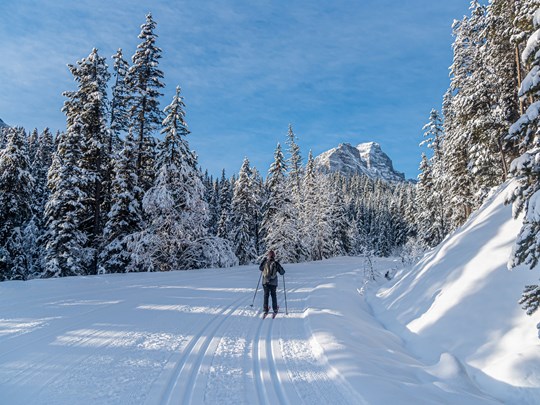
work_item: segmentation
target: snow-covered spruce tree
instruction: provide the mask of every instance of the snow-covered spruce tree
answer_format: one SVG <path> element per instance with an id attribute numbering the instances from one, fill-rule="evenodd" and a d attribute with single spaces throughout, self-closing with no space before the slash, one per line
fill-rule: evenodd
<path id="1" fill-rule="evenodd" d="M 315 201 L 316 207 L 308 214 L 312 215 L 315 222 L 314 239 L 314 260 L 320 260 L 332 257 L 335 251 L 334 241 L 331 237 L 333 231 L 332 226 L 332 221 L 331 212 L 332 208 L 331 204 L 332 200 L 328 197 L 328 191 L 331 187 L 330 177 L 322 173 L 316 173 L 315 178 L 315 190 L 316 196 Z"/>
<path id="2" fill-rule="evenodd" d="M 27 136 L 22 128 L 10 128 L 7 132 L 7 146 L 0 151 L 0 281 L 15 279 L 26 279 L 33 270 L 26 267 L 17 257 L 24 254 L 20 241 L 16 236 L 32 217 L 32 212 L 34 185 L 34 180 L 30 172 L 30 163 L 28 153 Z"/>
<path id="3" fill-rule="evenodd" d="M 511 10 L 512 22 L 510 42 L 514 47 L 514 52 L 515 56 L 517 84 L 519 89 L 526 74 L 526 70 L 524 65 L 521 60 L 521 55 L 526 45 L 527 40 L 535 30 L 533 23 L 533 16 L 536 10 L 540 9 L 540 0 L 522 0 L 520 1 L 512 1 Z M 530 104 L 530 100 L 523 98 L 519 98 L 519 112 L 522 116 L 527 106 Z"/>
<path id="4" fill-rule="evenodd" d="M 219 206 L 220 216 L 219 221 L 217 225 L 217 236 L 223 238 L 230 238 L 231 223 L 232 209 L 231 210 L 232 197 L 231 182 L 225 176 L 225 170 L 222 171 L 222 176 L 219 183 Z"/>
<path id="5" fill-rule="evenodd" d="M 299 235 L 298 230 L 294 225 L 294 220 L 291 208 L 292 204 L 290 193 L 286 190 L 287 181 L 286 177 L 287 167 L 279 142 L 274 153 L 274 161 L 269 169 L 266 183 L 266 187 L 268 194 L 268 199 L 264 202 L 262 228 L 266 249 L 273 249 L 282 262 L 298 262 Z"/>
<path id="6" fill-rule="evenodd" d="M 178 86 L 172 102 L 164 111 L 167 115 L 163 123 L 165 128 L 161 131 L 165 136 L 164 140 L 160 143 L 156 160 L 158 168 L 168 165 L 178 167 L 181 182 L 180 189 L 174 190 L 178 197 L 175 199 L 182 214 L 186 234 L 190 235 L 189 239 L 195 239 L 207 236 L 208 232 L 206 225 L 208 221 L 208 205 L 205 199 L 205 189 L 202 179 L 202 174 L 198 167 L 196 154 L 190 150 L 186 137 L 189 133 L 185 119 L 185 105 L 180 94 L 180 89 Z"/>
<path id="7" fill-rule="evenodd" d="M 510 173 L 516 178 L 518 185 L 510 199 L 514 204 L 514 216 L 524 211 L 525 215 L 523 227 L 518 238 L 513 256 L 510 262 L 511 267 L 523 263 L 533 267 L 537 265 L 540 254 L 540 240 L 537 235 L 540 228 L 540 209 L 538 205 L 540 198 L 540 98 L 540 10 L 534 16 L 535 25 L 538 29 L 532 34 L 522 55 L 522 62 L 530 66 L 530 71 L 523 81 L 519 91 L 519 96 L 523 98 L 530 98 L 533 102 L 522 116 L 511 126 L 509 135 L 519 147 L 521 155 L 512 162 Z"/>
<path id="8" fill-rule="evenodd" d="M 304 243 L 306 247 L 308 256 L 307 260 L 316 260 L 320 258 L 316 249 L 316 243 L 317 221 L 315 214 L 318 206 L 317 201 L 318 192 L 317 189 L 317 182 L 313 156 L 310 149 L 304 173 L 302 187 L 304 191 L 302 209 L 300 213 L 302 220 L 302 227 L 301 232 L 303 236 Z"/>
<path id="9" fill-rule="evenodd" d="M 147 220 L 146 228 L 134 235 L 134 243 L 130 243 L 130 250 L 134 252 L 134 266 L 143 266 L 144 270 L 155 271 L 167 271 L 182 268 L 181 261 L 181 256 L 190 241 L 202 236 L 201 232 L 192 236 L 190 232 L 196 233 L 202 224 L 193 224 L 192 219 L 188 218 L 191 198 L 197 199 L 197 195 L 192 195 L 190 175 L 199 179 L 199 203 L 203 202 L 204 185 L 195 170 L 195 157 L 189 149 L 186 138 L 189 132 L 185 119 L 185 105 L 178 86 L 175 95 L 170 105 L 165 108 L 166 117 L 163 122 L 162 132 L 164 139 L 158 145 L 156 164 L 158 175 L 154 184 L 145 194 L 143 200 L 143 207 Z M 196 229 L 190 229 L 189 225 L 195 225 Z"/>
<path id="10" fill-rule="evenodd" d="M 499 92 L 503 87 L 498 82 L 505 82 L 508 78 L 499 76 L 502 72 L 498 67 L 499 59 L 512 60 L 510 55 L 498 56 L 500 49 L 495 48 L 495 42 L 488 41 L 489 25 L 489 19 L 486 7 L 474 0 L 471 4 L 471 16 L 467 24 L 468 29 L 466 34 L 468 38 L 471 57 L 470 73 L 465 86 L 456 95 L 456 100 L 459 104 L 466 124 L 465 128 L 468 132 L 469 152 L 469 167 L 473 177 L 477 200 L 476 206 L 480 205 L 491 188 L 500 185 L 505 178 L 506 164 L 503 158 L 502 147 L 502 138 L 506 133 L 510 122 L 501 122 L 501 103 L 503 95 Z"/>
<path id="11" fill-rule="evenodd" d="M 7 143 L 7 137 L 8 129 L 10 128 L 2 127 L 0 125 L 0 149 L 4 149 Z"/>
<path id="12" fill-rule="evenodd" d="M 127 76 L 129 69 L 129 64 L 124 58 L 122 49 L 118 49 L 117 53 L 111 57 L 114 61 L 113 68 L 113 77 L 114 83 L 111 90 L 110 117 L 110 128 L 113 133 L 109 147 L 109 152 L 111 154 L 116 144 L 120 145 L 121 135 L 129 130 L 130 106 L 130 93 L 127 81 Z"/>
<path id="13" fill-rule="evenodd" d="M 87 252 L 93 254 L 86 270 L 91 274 L 97 274 L 98 249 L 107 211 L 110 206 L 110 196 L 107 192 L 110 188 L 110 178 L 108 174 L 111 158 L 109 154 L 109 146 L 112 133 L 108 128 L 107 119 L 107 85 L 110 75 L 107 70 L 105 59 L 99 56 L 97 50 L 93 49 L 89 56 L 78 61 L 76 65 L 68 65 L 78 85 L 77 91 L 63 93 L 67 98 L 63 108 L 66 115 L 67 125 L 72 126 L 75 122 L 79 124 L 81 139 L 81 155 L 79 160 L 76 164 L 81 168 L 81 174 L 85 179 L 84 183 L 86 199 L 79 201 L 83 208 L 78 226 L 87 236 Z"/>
<path id="14" fill-rule="evenodd" d="M 422 154 L 422 159 L 419 170 L 420 170 L 417 198 L 417 205 L 419 209 L 418 218 L 418 230 L 420 239 L 425 246 L 432 247 L 438 245 L 449 232 L 449 226 L 446 207 L 447 203 L 444 191 L 444 185 L 446 182 L 446 177 L 442 166 L 444 133 L 442 120 L 437 110 L 431 110 L 429 122 L 423 127 L 425 140 L 420 145 L 425 145 L 432 150 L 432 156 L 428 159 L 425 154 Z"/>
<path id="15" fill-rule="evenodd" d="M 350 245 L 349 255 L 360 255 L 363 251 L 363 219 L 362 221 L 363 213 L 363 206 L 360 198 L 358 198 L 360 187 L 360 176 L 354 174 L 347 183 L 347 188 L 345 197 L 347 209 L 347 215 L 349 219 L 348 234 L 348 238 Z"/>
<path id="16" fill-rule="evenodd" d="M 308 260 L 319 260 L 331 257 L 333 250 L 333 243 L 331 239 L 332 230 L 330 223 L 330 207 L 326 192 L 330 186 L 326 176 L 316 171 L 312 151 L 309 152 L 302 185 L 304 191 L 303 208 L 300 214 L 302 217 L 302 228 L 300 229 Z"/>
<path id="17" fill-rule="evenodd" d="M 10 262 L 10 280 L 25 280 L 37 277 L 41 274 L 42 269 L 41 262 L 41 249 L 39 243 L 38 238 L 42 231 L 37 226 L 33 217 L 21 227 L 16 227 L 7 241 L 5 251 L 9 252 Z"/>
<path id="18" fill-rule="evenodd" d="M 231 229 L 229 239 L 235 248 L 235 252 L 241 265 L 253 263 L 257 260 L 256 241 L 256 213 L 257 207 L 255 203 L 255 194 L 252 185 L 252 175 L 249 160 L 245 157 L 234 189 L 232 201 L 232 208 Z"/>
<path id="19" fill-rule="evenodd" d="M 432 167 L 426 155 L 423 152 L 419 170 L 416 199 L 416 204 L 418 211 L 417 223 L 418 225 L 418 236 L 425 246 L 432 247 L 436 246 L 440 241 L 439 235 L 437 231 L 433 226 L 435 222 L 433 218 L 438 209 L 435 205 L 436 201 L 433 197 L 435 192 L 434 187 L 434 183 Z"/>
<path id="20" fill-rule="evenodd" d="M 155 172 L 154 168 L 155 150 L 156 141 L 152 133 L 161 127 L 163 114 L 159 107 L 159 97 L 163 95 L 160 91 L 164 86 L 162 80 L 164 76 L 159 67 L 159 62 L 162 50 L 156 46 L 155 22 L 150 13 L 146 16 L 146 22 L 142 25 L 139 37 L 142 41 L 137 47 L 136 51 L 132 58 L 132 65 L 129 69 L 126 77 L 126 81 L 130 94 L 130 122 L 137 144 L 137 174 L 141 188 L 146 192 L 152 185 Z"/>
<path id="21" fill-rule="evenodd" d="M 209 207 L 208 222 L 208 232 L 212 235 L 217 235 L 217 232 L 219 221 L 221 214 L 219 200 L 220 200 L 219 193 L 219 181 L 212 178 L 205 174 L 206 197 L 205 197 Z"/>
<path id="22" fill-rule="evenodd" d="M 197 268 L 220 265 L 231 265 L 237 262 L 227 241 L 216 237 L 209 236 L 206 226 L 208 219 L 208 206 L 204 198 L 205 190 L 201 174 L 197 167 L 196 155 L 190 150 L 186 137 L 189 132 L 186 125 L 183 99 L 180 95 L 180 88 L 178 88 L 171 104 L 165 108 L 166 117 L 163 123 L 164 140 L 158 145 L 157 161 L 158 175 L 154 184 L 145 194 L 143 201 L 143 207 L 147 220 L 146 228 L 134 235 L 129 247 L 132 252 L 133 266 L 139 266 L 149 271 Z"/>
<path id="23" fill-rule="evenodd" d="M 35 155 L 37 151 L 39 140 L 39 133 L 36 127 L 30 134 L 27 138 L 28 150 L 28 154 L 30 162 L 32 163 Z"/>
<path id="24" fill-rule="evenodd" d="M 370 203 L 372 212 L 369 233 L 371 239 L 372 239 L 371 249 L 377 256 L 388 256 L 392 250 L 392 229 L 390 207 L 390 190 L 387 191 L 385 182 L 377 179 L 374 186 L 374 191 Z"/>
<path id="25" fill-rule="evenodd" d="M 454 58 L 451 68 L 451 78 L 450 91 L 446 93 L 443 105 L 445 142 L 442 166 L 448 179 L 445 183 L 445 192 L 448 197 L 451 220 L 451 230 L 463 224 L 476 206 L 476 201 L 474 197 L 474 188 L 472 175 L 469 169 L 469 151 L 467 123 L 466 115 L 463 111 L 463 97 L 457 97 L 460 91 L 467 87 L 470 74 L 471 58 L 471 49 L 468 36 L 469 26 L 468 18 L 464 17 L 461 21 L 455 21 L 453 25 L 455 40 L 453 44 Z"/>
<path id="26" fill-rule="evenodd" d="M 303 196 L 302 183 L 303 173 L 301 152 L 297 142 L 297 136 L 295 135 L 291 123 L 289 126 L 287 140 L 287 150 L 288 154 L 287 163 L 287 183 L 286 187 L 290 194 L 292 205 L 289 207 L 292 220 L 294 223 L 290 225 L 298 230 L 303 227 L 301 213 Z M 296 242 L 297 248 L 297 261 L 305 261 L 308 255 L 307 253 L 307 249 L 303 243 L 303 239 L 299 238 Z"/>
<path id="27" fill-rule="evenodd" d="M 517 181 L 517 185 L 510 199 L 513 203 L 513 209 L 514 217 L 524 211 L 523 224 L 515 244 L 509 263 L 510 268 L 523 263 L 531 268 L 536 267 L 540 258 L 540 98 L 540 9 L 534 14 L 534 24 L 537 29 L 530 37 L 522 54 L 522 63 L 531 67 L 523 81 L 518 93 L 521 98 L 529 98 L 532 102 L 525 113 L 511 126 L 509 135 L 519 147 L 521 155 L 512 162 L 510 172 Z M 530 314 L 534 313 L 540 304 L 538 300 L 538 285 L 531 285 L 526 287 L 521 302 L 525 310 Z"/>
<path id="28" fill-rule="evenodd" d="M 409 233 L 409 227 L 407 221 L 407 217 L 406 213 L 409 205 L 408 199 L 407 184 L 397 184 L 393 192 L 393 197 L 390 204 L 391 224 L 392 222 L 393 236 L 391 242 L 391 246 L 392 252 L 389 254 L 397 256 L 402 253 L 404 247 L 407 241 Z"/>
<path id="29" fill-rule="evenodd" d="M 111 57 L 114 61 L 113 68 L 113 82 L 111 90 L 111 101 L 108 107 L 110 135 L 107 138 L 107 145 L 105 145 L 107 158 L 104 163 L 106 167 L 104 171 L 104 185 L 103 190 L 105 195 L 103 207 L 103 212 L 108 213 L 111 209 L 113 172 L 116 158 L 120 150 L 123 146 L 122 137 L 129 131 L 130 125 L 130 94 L 126 79 L 129 68 L 129 64 L 123 57 L 122 49 L 118 49 L 117 53 Z"/>
<path id="30" fill-rule="evenodd" d="M 47 178 L 55 149 L 53 136 L 49 129 L 45 128 L 38 138 L 37 150 L 31 164 L 32 168 L 32 174 L 35 180 L 33 207 L 33 218 L 31 222 L 21 234 L 24 244 L 28 247 L 24 250 L 33 251 L 30 247 L 31 243 L 30 238 L 34 238 L 36 242 L 35 250 L 32 254 L 28 261 L 33 263 L 34 270 L 32 272 L 35 277 L 43 272 L 43 261 L 45 226 L 45 218 L 44 213 L 45 209 L 45 205 L 49 197 L 50 191 L 47 186 Z M 29 235 L 30 229 L 34 229 L 36 233 Z"/>
<path id="31" fill-rule="evenodd" d="M 489 58 L 487 38 L 488 26 L 486 7 L 473 0 L 470 7 L 471 15 L 455 22 L 453 27 L 455 39 L 453 46 L 454 60 L 451 69 L 451 84 L 453 111 L 454 115 L 451 127 L 448 128 L 445 152 L 452 155 L 453 165 L 451 178 L 455 178 L 459 171 L 462 179 L 466 170 L 470 187 L 457 189 L 455 183 L 450 183 L 451 195 L 457 197 L 452 205 L 455 213 L 460 213 L 456 219 L 456 226 L 460 225 L 474 209 L 478 207 L 486 196 L 489 189 L 501 183 L 504 177 L 504 163 L 501 159 L 502 152 L 501 129 L 497 124 L 500 119 L 495 112 L 499 100 L 493 97 L 497 81 L 493 67 L 487 63 L 493 60 Z M 464 167 L 459 168 L 456 164 Z"/>
<path id="32" fill-rule="evenodd" d="M 88 236 L 80 227 L 85 211 L 84 202 L 89 198 L 86 194 L 88 180 L 79 164 L 82 155 L 81 146 L 84 125 L 77 120 L 69 125 L 66 132 L 60 136 L 58 146 L 48 173 L 48 186 L 50 193 L 45 209 L 46 232 L 45 237 L 45 267 L 42 277 L 57 277 L 83 275 L 88 274 L 88 265 L 92 260 L 94 252 L 87 249 Z"/>
<path id="33" fill-rule="evenodd" d="M 261 235 L 262 223 L 263 216 L 262 213 L 262 208 L 267 198 L 266 190 L 264 185 L 264 181 L 256 167 L 251 167 L 251 186 L 253 191 L 254 217 L 254 225 L 253 234 L 255 238 L 255 246 L 257 257 L 260 257 L 265 254 L 264 241 Z"/>
<path id="34" fill-rule="evenodd" d="M 108 219 L 103 230 L 103 247 L 99 256 L 98 273 L 117 273 L 126 272 L 131 269 L 131 255 L 127 245 L 130 235 L 139 232 L 144 225 L 142 216 L 141 197 L 142 191 L 138 186 L 138 181 L 136 173 L 136 146 L 131 131 L 127 135 L 122 149 L 114 166 L 112 186 L 112 195 L 111 208 L 108 214 Z"/>
<path id="35" fill-rule="evenodd" d="M 519 49 L 516 43 L 513 43 L 512 38 L 514 31 L 513 22 L 515 18 L 517 1 L 513 0 L 492 0 L 488 7 L 487 22 L 487 32 L 486 63 L 492 74 L 490 78 L 491 86 L 492 110 L 491 108 L 492 124 L 489 135 L 497 142 L 504 178 L 508 176 L 509 164 L 517 155 L 515 150 L 504 141 L 511 124 L 517 120 L 520 114 L 520 103 L 515 90 L 521 85 L 521 64 L 519 60 Z"/>
<path id="36" fill-rule="evenodd" d="M 300 206 L 301 202 L 302 188 L 302 161 L 300 149 L 296 141 L 297 137 L 293 131 L 292 125 L 289 124 L 287 140 L 288 152 L 289 156 L 287 160 L 289 190 L 290 188 L 293 200 L 296 206 Z"/>
<path id="37" fill-rule="evenodd" d="M 348 234 L 348 227 L 349 219 L 347 218 L 345 204 L 343 196 L 343 187 L 342 183 L 344 180 L 342 176 L 338 173 L 326 177 L 330 180 L 326 193 L 326 195 L 328 206 L 328 216 L 330 229 L 332 230 L 331 234 L 329 235 L 332 242 L 332 256 L 340 256 L 348 254 L 351 249 L 351 246 Z"/>
<path id="38" fill-rule="evenodd" d="M 43 215 L 43 211 L 49 195 L 49 190 L 47 187 L 47 175 L 52 162 L 54 151 L 54 140 L 49 128 L 45 128 L 41 134 L 39 135 L 37 149 L 32 162 L 32 170 L 35 181 L 35 187 L 34 191 L 35 201 L 35 208 L 34 212 L 36 219 L 37 227 L 40 228 L 44 226 Z"/>

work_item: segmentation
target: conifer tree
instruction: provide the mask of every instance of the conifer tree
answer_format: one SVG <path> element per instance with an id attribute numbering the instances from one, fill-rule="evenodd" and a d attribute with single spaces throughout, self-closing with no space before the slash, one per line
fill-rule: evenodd
<path id="1" fill-rule="evenodd" d="M 205 188 L 196 163 L 196 157 L 189 147 L 186 137 L 189 132 L 186 125 L 183 99 L 180 95 L 180 88 L 178 88 L 171 104 L 165 108 L 166 117 L 163 123 L 164 140 L 158 145 L 157 163 L 158 175 L 154 185 L 144 194 L 143 207 L 147 220 L 147 228 L 134 235 L 130 248 L 134 266 L 141 266 L 150 271 L 192 268 L 193 264 L 191 254 L 186 255 L 191 245 L 207 235 L 206 227 L 208 207 L 204 197 Z"/>
<path id="2" fill-rule="evenodd" d="M 154 165 L 156 141 L 152 133 L 161 127 L 163 114 L 159 107 L 159 97 L 163 95 L 160 91 L 164 86 L 162 80 L 164 76 L 159 67 L 159 62 L 162 50 L 156 46 L 157 35 L 155 33 L 156 24 L 149 12 L 146 16 L 146 21 L 141 27 L 139 38 L 142 40 L 132 58 L 132 65 L 129 69 L 126 79 L 130 94 L 130 124 L 133 129 L 137 145 L 137 174 L 141 188 L 145 191 L 151 188 L 154 174 Z"/>
<path id="3" fill-rule="evenodd" d="M 478 203 L 474 197 L 472 175 L 469 169 L 469 151 L 468 136 L 470 132 L 467 128 L 468 120 L 464 107 L 467 101 L 466 92 L 461 92 L 468 87 L 471 71 L 473 48 L 469 44 L 470 23 L 468 18 L 464 17 L 461 21 L 455 21 L 453 27 L 455 39 L 453 46 L 454 58 L 451 68 L 451 81 L 450 90 L 445 97 L 444 104 L 444 130 L 445 136 L 443 164 L 444 172 L 449 176 L 445 186 L 445 191 L 449 197 L 449 205 L 451 213 L 452 229 L 464 223 Z"/>
<path id="4" fill-rule="evenodd" d="M 296 142 L 297 138 L 293 131 L 292 125 L 289 123 L 287 142 L 289 157 L 287 161 L 289 186 L 294 199 L 297 206 L 300 202 L 302 177 L 302 160 L 300 150 L 300 148 Z"/>
<path id="5" fill-rule="evenodd" d="M 232 198 L 231 183 L 225 176 L 225 170 L 222 171 L 222 176 L 219 183 L 219 192 L 220 216 L 219 221 L 217 227 L 217 236 L 223 238 L 230 238 L 232 209 L 231 208 Z"/>
<path id="6" fill-rule="evenodd" d="M 206 180 L 205 182 L 206 188 L 206 201 L 208 202 L 209 210 L 208 230 L 211 235 L 217 235 L 217 232 L 219 221 L 221 214 L 219 201 L 220 199 L 220 195 L 219 184 L 218 180 L 214 180 L 205 176 Z"/>
<path id="7" fill-rule="evenodd" d="M 32 216 L 32 207 L 34 187 L 34 179 L 30 172 L 30 165 L 26 135 L 22 128 L 10 128 L 7 132 L 7 146 L 0 151 L 0 272 L 0 281 L 8 279 L 25 279 L 28 269 L 21 267 L 16 258 L 20 256 L 22 247 L 17 243 L 10 242 L 15 234 L 19 233 Z"/>
<path id="8" fill-rule="evenodd" d="M 253 189 L 252 180 L 252 175 L 249 160 L 245 158 L 241 167 L 238 178 L 235 184 L 234 192 L 232 200 L 232 213 L 230 239 L 235 247 L 235 253 L 239 260 L 240 265 L 253 263 L 257 259 L 256 240 L 256 207 L 254 198 L 255 194 Z"/>
<path id="9" fill-rule="evenodd" d="M 417 224 L 418 222 L 418 236 L 425 246 L 430 247 L 436 246 L 440 241 L 433 226 L 434 224 L 434 215 L 438 208 L 434 206 L 435 199 L 431 198 L 435 192 L 432 166 L 429 161 L 426 155 L 422 152 L 422 158 L 419 169 L 420 173 L 418 177 L 417 193 L 416 195 L 417 201 L 416 203 L 418 211 Z"/>
<path id="10" fill-rule="evenodd" d="M 251 175 L 250 182 L 253 194 L 252 196 L 253 200 L 254 229 L 252 231 L 254 238 L 256 253 L 257 257 L 259 257 L 265 253 L 264 248 L 264 242 L 262 238 L 262 208 L 266 199 L 266 192 L 263 179 L 256 167 L 251 167 Z"/>
<path id="11" fill-rule="evenodd" d="M 28 154 L 30 161 L 30 163 L 33 163 L 34 158 L 38 148 L 39 140 L 39 134 L 37 128 L 35 128 L 30 134 L 27 138 L 28 146 Z"/>
<path id="12" fill-rule="evenodd" d="M 522 100 L 528 99 L 530 104 L 526 112 L 510 127 L 509 138 L 517 147 L 521 155 L 512 162 L 509 173 L 516 179 L 517 185 L 509 199 L 513 204 L 513 213 L 516 218 L 520 213 L 524 213 L 523 225 L 517 238 L 508 265 L 511 268 L 524 263 L 532 269 L 537 266 L 540 258 L 540 140 L 539 132 L 540 126 L 540 8 L 534 13 L 533 23 L 536 30 L 529 38 L 526 46 L 521 55 L 523 64 L 529 66 L 530 70 L 522 82 L 518 94 Z M 527 285 L 523 293 L 520 302 L 529 315 L 536 312 L 540 304 L 539 285 Z"/>
<path id="13" fill-rule="evenodd" d="M 110 204 L 110 196 L 106 193 L 110 188 L 108 175 L 110 158 L 108 148 L 112 134 L 107 125 L 107 85 L 110 75 L 107 70 L 105 59 L 99 56 L 97 50 L 93 49 L 89 56 L 77 62 L 77 65 L 68 65 L 78 85 L 77 91 L 63 93 L 67 98 L 63 108 L 66 115 L 68 127 L 78 123 L 81 137 L 81 153 L 80 160 L 76 163 L 81 169 L 81 174 L 85 180 L 85 191 L 86 199 L 79 202 L 84 206 L 78 226 L 86 233 L 87 251 L 92 254 L 87 270 L 91 274 L 97 274 L 98 249 L 107 211 Z"/>
<path id="14" fill-rule="evenodd" d="M 265 202 L 262 226 L 264 237 L 265 248 L 274 250 L 283 262 L 294 262 L 298 261 L 298 255 L 297 251 L 298 247 L 296 242 L 298 230 L 294 226 L 294 219 L 291 212 L 292 201 L 289 194 L 286 189 L 287 180 L 286 178 L 287 166 L 282 151 L 281 146 L 278 142 L 274 156 L 274 161 L 269 170 L 266 183 L 266 187 L 268 191 L 268 198 Z"/>
<path id="15" fill-rule="evenodd" d="M 533 101 L 524 114 L 510 128 L 510 136 L 519 147 L 521 155 L 512 162 L 510 173 L 516 178 L 518 184 L 510 200 L 514 203 L 514 215 L 525 212 L 524 223 L 517 240 L 515 250 L 510 261 L 510 267 L 523 263 L 533 268 L 537 265 L 540 257 L 540 241 L 539 236 L 540 226 L 538 202 L 540 198 L 540 138 L 538 134 L 540 122 L 540 41 L 540 10 L 534 16 L 537 31 L 532 34 L 522 55 L 522 63 L 530 65 L 530 71 L 523 81 L 518 95 L 523 98 L 529 98 Z"/>
<path id="16" fill-rule="evenodd" d="M 114 176 L 112 184 L 112 193 L 113 199 L 103 234 L 104 245 L 99 258 L 99 273 L 113 273 L 126 272 L 131 269 L 131 256 L 128 246 L 129 237 L 140 230 L 143 225 L 142 208 L 140 204 L 142 191 L 138 186 L 135 163 L 136 146 L 130 131 L 125 139 L 123 148 L 114 167 Z"/>
<path id="17" fill-rule="evenodd" d="M 492 121 L 491 136 L 495 139 L 500 155 L 500 159 L 504 180 L 508 176 L 509 164 L 517 155 L 516 151 L 509 145 L 505 141 L 510 125 L 517 120 L 520 114 L 520 105 L 516 90 L 521 85 L 521 63 L 519 63 L 519 50 L 517 44 L 513 43 L 512 36 L 514 29 L 513 24 L 515 17 L 517 1 L 513 0 L 492 0 L 488 7 L 487 32 L 486 63 L 493 72 L 490 78 L 493 107 L 491 111 Z"/>
<path id="18" fill-rule="evenodd" d="M 429 160 L 423 152 L 422 156 L 422 160 L 419 168 L 420 172 L 416 198 L 417 196 L 418 218 L 418 228 L 419 236 L 425 246 L 433 247 L 440 243 L 449 231 L 449 216 L 446 208 L 447 204 L 444 191 L 444 186 L 446 182 L 446 178 L 443 167 L 443 149 L 444 133 L 442 120 L 437 110 L 431 110 L 429 122 L 423 127 L 425 140 L 419 145 L 425 145 L 432 150 L 432 155 Z"/>
<path id="19" fill-rule="evenodd" d="M 317 221 L 316 213 L 318 206 L 317 199 L 318 193 L 317 188 L 315 166 L 312 152 L 310 149 L 304 173 L 302 187 L 304 191 L 304 195 L 301 213 L 302 219 L 302 233 L 304 236 L 304 241 L 308 255 L 308 260 L 315 260 L 320 259 L 317 253 L 316 245 Z"/>
<path id="20" fill-rule="evenodd" d="M 37 277 L 41 274 L 41 250 L 38 241 L 38 236 L 40 232 L 33 217 L 21 227 L 16 227 L 7 241 L 5 245 L 5 251 L 8 252 L 10 260 L 8 274 L 8 279 L 15 280 L 25 280 Z"/>
<path id="21" fill-rule="evenodd" d="M 33 167 L 33 175 L 35 179 L 35 190 L 34 194 L 35 198 L 35 208 L 34 212 L 36 217 L 36 221 L 38 228 L 43 227 L 43 211 L 49 195 L 49 191 L 47 187 L 47 174 L 51 165 L 54 152 L 54 140 L 49 128 L 45 128 L 41 134 L 39 135 L 37 148 L 32 165 Z"/>
<path id="22" fill-rule="evenodd" d="M 87 249 L 88 236 L 81 228 L 80 224 L 86 207 L 84 203 L 88 198 L 86 194 L 87 186 L 87 181 L 79 164 L 82 155 L 81 146 L 84 125 L 78 121 L 74 121 L 69 126 L 66 132 L 60 136 L 59 144 L 48 173 L 48 186 L 50 193 L 45 209 L 46 232 L 45 239 L 45 265 L 43 277 L 57 277 L 81 275 L 88 274 L 88 267 L 94 252 Z"/>
<path id="23" fill-rule="evenodd" d="M 522 63 L 522 59 L 521 55 L 525 47 L 527 41 L 530 36 L 535 30 L 533 23 L 533 16 L 535 12 L 540 6 L 540 0 L 522 0 L 518 1 L 513 1 L 510 7 L 511 11 L 512 21 L 511 34 L 510 41 L 514 47 L 514 53 L 515 57 L 517 84 L 519 89 L 526 74 L 526 66 Z M 519 113 L 523 115 L 527 106 L 531 103 L 527 98 L 519 97 Z"/>
<path id="24" fill-rule="evenodd" d="M 321 173 L 316 173 L 314 182 L 315 200 L 316 208 L 308 214 L 313 215 L 315 227 L 314 232 L 314 242 L 312 248 L 313 260 L 320 260 L 332 257 L 335 251 L 334 241 L 331 236 L 333 232 L 332 225 L 332 218 L 331 214 L 332 210 L 331 200 L 328 193 L 332 186 L 330 182 L 331 177 Z"/>
<path id="25" fill-rule="evenodd" d="M 124 59 L 122 49 L 118 49 L 117 53 L 111 57 L 114 61 L 113 68 L 113 73 L 114 83 L 111 90 L 112 95 L 111 99 L 110 114 L 110 128 L 113 133 L 109 147 L 109 153 L 112 154 L 115 144 L 120 142 L 121 134 L 127 132 L 129 128 L 130 108 L 130 94 L 127 80 L 127 76 L 129 69 L 129 63 Z"/>
<path id="26" fill-rule="evenodd" d="M 343 196 L 342 184 L 343 180 L 342 176 L 338 173 L 331 178 L 330 186 L 327 191 L 328 205 L 329 213 L 328 211 L 329 224 L 331 231 L 330 238 L 333 243 L 332 256 L 339 256 L 347 254 L 351 249 L 348 233 L 348 223 L 349 221 L 346 214 L 345 203 Z"/>

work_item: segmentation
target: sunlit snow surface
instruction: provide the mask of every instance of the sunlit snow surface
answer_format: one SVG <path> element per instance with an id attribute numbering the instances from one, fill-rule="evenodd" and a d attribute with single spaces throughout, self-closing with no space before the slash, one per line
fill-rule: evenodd
<path id="1" fill-rule="evenodd" d="M 398 271 L 395 280 L 388 282 L 383 278 L 365 287 L 363 283 L 365 266 L 363 258 L 340 258 L 312 263 L 285 265 L 289 315 L 285 315 L 282 278 L 279 287 L 280 313 L 276 319 L 260 319 L 261 291 L 257 294 L 254 308 L 250 306 L 259 275 L 256 265 L 218 270 L 102 276 L 0 283 L 0 404 L 410 404 L 540 403 L 540 347 L 536 334 L 534 317 L 527 317 L 516 303 L 523 286 L 536 280 L 538 274 L 521 268 L 509 273 L 505 265 L 520 224 L 511 219 L 511 208 L 502 205 L 502 194 L 492 198 L 472 220 L 411 269 L 402 269 L 400 259 L 379 259 L 374 264 L 379 271 Z"/>

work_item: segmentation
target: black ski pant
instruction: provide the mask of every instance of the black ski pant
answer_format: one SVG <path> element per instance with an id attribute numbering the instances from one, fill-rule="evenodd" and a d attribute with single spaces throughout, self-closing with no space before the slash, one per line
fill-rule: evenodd
<path id="1" fill-rule="evenodd" d="M 263 308 L 265 312 L 269 312 L 269 295 L 271 295 L 272 299 L 272 308 L 275 313 L 278 313 L 277 294 L 276 295 L 277 285 L 263 284 L 264 293 L 264 297 Z"/>

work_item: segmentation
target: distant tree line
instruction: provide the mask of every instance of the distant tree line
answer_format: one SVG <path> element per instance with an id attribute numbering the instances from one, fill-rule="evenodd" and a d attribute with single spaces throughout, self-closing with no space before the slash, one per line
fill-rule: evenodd
<path id="1" fill-rule="evenodd" d="M 228 180 L 224 174 L 219 180 L 206 176 L 205 180 L 210 214 L 209 229 L 218 236 L 232 242 L 240 264 L 252 263 L 260 259 L 268 247 L 274 249 L 282 261 L 291 263 L 317 260 L 344 255 L 373 255 L 386 256 L 412 251 L 411 241 L 415 240 L 415 186 L 409 182 L 392 183 L 379 179 L 371 179 L 365 176 L 345 176 L 340 173 L 326 174 L 317 171 L 311 151 L 304 166 L 293 128 L 289 126 L 286 151 L 278 144 L 274 154 L 274 160 L 264 181 L 246 157 L 238 175 Z"/>

